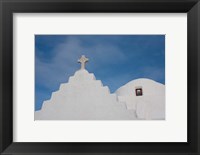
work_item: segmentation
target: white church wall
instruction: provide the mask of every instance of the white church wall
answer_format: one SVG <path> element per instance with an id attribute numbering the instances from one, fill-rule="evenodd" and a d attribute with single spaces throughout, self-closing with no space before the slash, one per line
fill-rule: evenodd
<path id="1" fill-rule="evenodd" d="M 130 110 L 127 110 L 125 104 L 119 104 L 116 94 L 110 94 L 110 90 L 107 86 L 103 86 L 100 80 L 95 80 L 94 74 L 91 74 L 87 71 L 82 69 L 78 71 L 69 79 L 69 83 L 65 84 L 61 84 L 60 89 L 57 91 L 52 93 L 51 100 L 45 101 L 43 106 L 41 110 L 35 113 L 35 119 L 38 120 L 77 120 L 125 120 L 136 119 L 136 115 L 134 111 Z"/>
<path id="2" fill-rule="evenodd" d="M 165 119 L 165 87 L 164 85 L 149 79 L 144 79 L 140 79 L 134 80 L 119 88 L 116 92 L 118 96 L 118 101 L 121 102 L 126 103 L 127 109 L 131 109 L 135 111 L 138 119 Z M 136 96 L 136 92 L 134 91 L 138 88 L 142 88 L 142 96 Z"/>
<path id="3" fill-rule="evenodd" d="M 107 86 L 103 86 L 102 82 L 96 79 L 93 73 L 89 73 L 85 68 L 85 62 L 89 61 L 84 55 L 77 61 L 81 62 L 81 69 L 75 72 L 75 74 L 69 78 L 68 83 L 62 83 L 59 88 L 59 90 L 52 93 L 50 100 L 44 101 L 43 105 L 41 110 L 35 112 L 35 119 L 38 120 L 123 120 L 146 119 L 165 119 L 165 86 L 152 80 L 148 79 L 140 79 L 134 80 L 126 84 L 117 90 L 116 93 L 112 94 Z M 140 92 L 136 94 L 136 90 Z"/>

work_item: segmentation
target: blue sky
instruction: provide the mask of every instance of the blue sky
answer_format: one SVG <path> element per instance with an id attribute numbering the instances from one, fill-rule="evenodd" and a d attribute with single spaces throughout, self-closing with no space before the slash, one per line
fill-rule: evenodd
<path id="1" fill-rule="evenodd" d="M 35 35 L 35 110 L 39 110 L 41 108 L 43 101 L 50 99 L 52 92 L 58 90 L 61 83 L 67 83 L 69 77 L 74 75 L 74 73 L 80 68 L 80 64 L 76 61 L 83 55 L 89 58 L 89 62 L 86 64 L 86 68 L 90 73 L 94 73 L 96 79 L 101 80 L 104 86 L 108 86 L 111 92 L 115 92 L 120 87 L 130 81 L 139 78 L 148 78 L 156 81 L 165 84 L 165 35 Z"/>

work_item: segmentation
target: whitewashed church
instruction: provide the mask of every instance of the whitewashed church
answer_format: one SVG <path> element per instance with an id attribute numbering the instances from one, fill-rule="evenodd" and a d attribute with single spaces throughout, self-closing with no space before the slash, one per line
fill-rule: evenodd
<path id="1" fill-rule="evenodd" d="M 89 61 L 84 55 L 77 61 L 82 64 L 80 70 L 76 71 L 74 75 L 69 78 L 68 83 L 61 84 L 59 90 L 52 93 L 50 100 L 44 101 L 41 110 L 35 112 L 35 120 L 165 120 L 165 86 L 162 84 L 149 79 L 137 79 L 129 82 L 123 86 L 118 89 L 115 93 L 111 94 L 109 88 L 103 85 L 101 81 L 96 79 L 93 73 L 89 73 L 85 68 L 85 63 Z"/>

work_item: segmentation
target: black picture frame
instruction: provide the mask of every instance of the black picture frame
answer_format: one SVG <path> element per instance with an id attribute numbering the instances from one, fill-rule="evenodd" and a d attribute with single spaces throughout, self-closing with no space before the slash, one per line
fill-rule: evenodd
<path id="1" fill-rule="evenodd" d="M 200 53 L 200 4 L 199 0 L 0 0 L 0 79 L 0 150 L 1 154 L 82 154 L 90 153 L 94 154 L 133 154 L 137 155 L 154 154 L 170 154 L 193 155 L 200 154 L 200 106 L 199 102 L 200 96 L 199 92 L 200 84 L 199 78 L 200 76 Z M 91 13 L 98 12 L 126 13 L 130 12 L 143 13 L 187 13 L 188 28 L 187 31 L 188 38 L 187 40 L 188 44 L 187 55 L 188 67 L 187 82 L 188 94 L 187 98 L 188 106 L 188 142 L 184 143 L 177 142 L 149 143 L 69 143 L 35 143 L 31 142 L 27 143 L 19 142 L 13 142 L 13 95 L 13 13 L 49 13 L 49 12 L 53 13 L 74 12 L 87 12 Z"/>

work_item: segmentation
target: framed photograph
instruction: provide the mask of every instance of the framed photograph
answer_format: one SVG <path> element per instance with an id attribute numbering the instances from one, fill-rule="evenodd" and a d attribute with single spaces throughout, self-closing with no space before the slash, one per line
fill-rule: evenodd
<path id="1" fill-rule="evenodd" d="M 2 154 L 47 154 L 92 153 L 105 154 L 110 153 L 117 154 L 121 153 L 142 154 L 200 154 L 200 144 L 199 109 L 198 97 L 199 87 L 198 82 L 199 71 L 198 67 L 199 55 L 199 28 L 200 4 L 199 0 L 189 1 L 137 1 L 133 0 L 127 1 L 116 0 L 112 1 L 94 1 L 44 0 L 40 1 L 34 0 L 0 0 L 0 7 L 0 35 L 0 76 L 0 110 L 1 123 L 0 150 Z"/>

